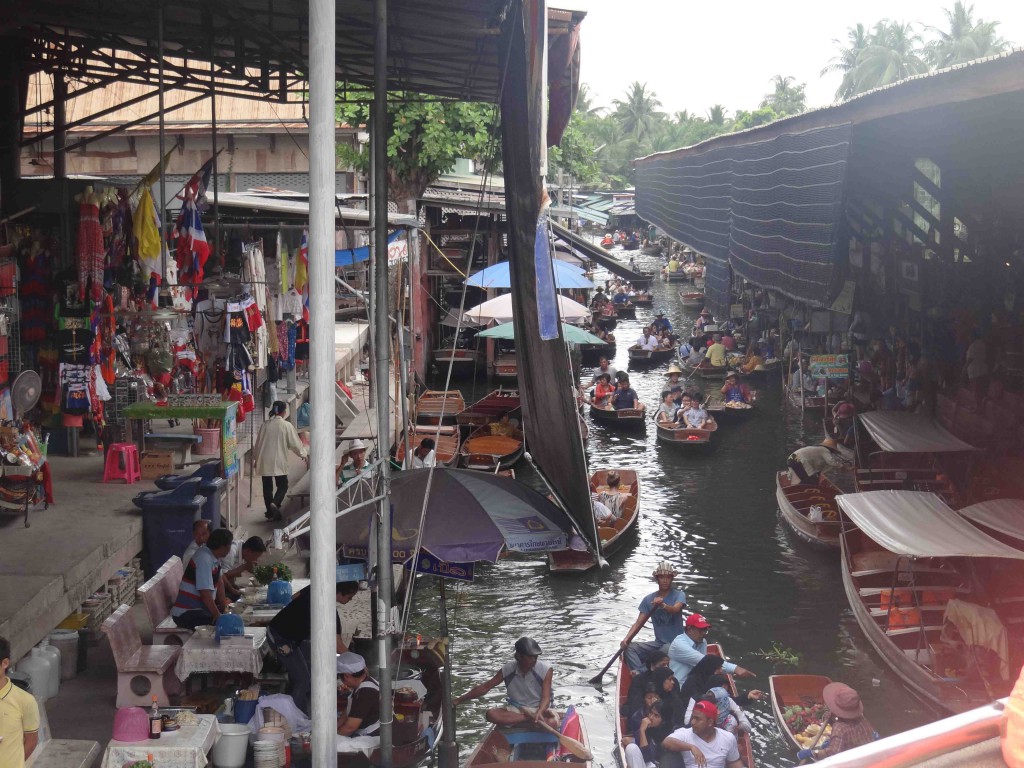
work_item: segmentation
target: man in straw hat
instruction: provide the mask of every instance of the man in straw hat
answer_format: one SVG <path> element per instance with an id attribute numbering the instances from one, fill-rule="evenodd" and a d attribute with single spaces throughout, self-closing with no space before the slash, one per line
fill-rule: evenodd
<path id="1" fill-rule="evenodd" d="M 658 585 L 658 589 L 644 597 L 640 604 L 638 617 L 620 644 L 624 652 L 625 659 L 634 677 L 644 670 L 644 664 L 648 655 L 653 651 L 662 650 L 667 652 L 667 648 L 684 629 L 684 613 L 687 607 L 685 592 L 673 588 L 673 579 L 679 573 L 668 561 L 661 561 L 651 575 Z M 641 630 L 648 620 L 651 620 L 656 640 L 632 642 L 637 633 Z"/>
<path id="2" fill-rule="evenodd" d="M 878 738 L 878 734 L 864 715 L 863 705 L 857 692 L 847 684 L 832 682 L 825 686 L 822 695 L 827 708 L 832 716 L 832 729 L 831 734 L 825 746 L 808 749 L 803 749 L 798 752 L 798 758 L 802 760 L 808 759 L 821 760 L 850 749 L 870 743 Z"/>

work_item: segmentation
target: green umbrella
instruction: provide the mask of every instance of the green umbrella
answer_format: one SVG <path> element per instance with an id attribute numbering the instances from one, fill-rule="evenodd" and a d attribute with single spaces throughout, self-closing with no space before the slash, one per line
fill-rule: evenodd
<path id="1" fill-rule="evenodd" d="M 603 340 L 583 329 L 569 324 L 562 323 L 563 334 L 568 343 L 581 344 L 607 344 Z M 509 322 L 498 325 L 477 334 L 478 337 L 514 340 L 514 323 Z"/>

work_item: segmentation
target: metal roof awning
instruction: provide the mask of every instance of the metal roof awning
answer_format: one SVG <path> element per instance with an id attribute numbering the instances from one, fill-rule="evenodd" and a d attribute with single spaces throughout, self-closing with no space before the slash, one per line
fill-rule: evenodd
<path id="1" fill-rule="evenodd" d="M 959 514 L 972 522 L 983 526 L 1001 534 L 1024 541 L 1024 501 L 1017 499 L 994 499 L 969 506 L 959 510 Z"/>
<path id="2" fill-rule="evenodd" d="M 556 217 L 567 218 L 578 217 L 598 224 L 603 226 L 607 224 L 608 218 L 607 214 L 599 212 L 587 207 L 578 207 L 568 208 L 560 206 L 551 207 L 551 214 Z"/>
<path id="3" fill-rule="evenodd" d="M 936 494 L 912 491 L 882 490 L 836 496 L 841 510 L 860 530 L 888 551 L 907 557 L 994 557 L 1024 560 L 1024 551 L 1015 549 L 982 532 L 949 507 Z"/>
<path id="4" fill-rule="evenodd" d="M 221 192 L 218 196 L 218 204 L 221 209 L 247 209 L 259 212 L 283 214 L 296 217 L 309 218 L 309 200 L 281 199 L 264 195 L 243 193 Z M 344 207 L 339 205 L 335 209 L 335 218 L 339 221 L 365 224 L 369 223 L 369 211 L 362 209 Z M 405 214 L 389 213 L 388 219 L 389 226 L 419 228 L 419 223 L 416 217 Z"/>
<path id="5" fill-rule="evenodd" d="M 883 451 L 890 453 L 934 453 L 976 451 L 975 447 L 961 440 L 943 427 L 937 420 L 921 414 L 893 411 L 874 411 L 860 414 L 857 418 L 871 437 Z"/>

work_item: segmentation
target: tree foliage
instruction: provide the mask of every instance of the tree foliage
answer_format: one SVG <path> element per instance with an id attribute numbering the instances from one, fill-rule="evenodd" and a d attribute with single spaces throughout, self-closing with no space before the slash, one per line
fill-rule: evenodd
<path id="1" fill-rule="evenodd" d="M 779 116 L 785 116 L 798 114 L 806 111 L 806 84 L 795 85 L 795 78 L 789 76 L 777 75 L 772 79 L 773 91 L 765 96 L 760 105 L 761 109 L 768 108 Z"/>

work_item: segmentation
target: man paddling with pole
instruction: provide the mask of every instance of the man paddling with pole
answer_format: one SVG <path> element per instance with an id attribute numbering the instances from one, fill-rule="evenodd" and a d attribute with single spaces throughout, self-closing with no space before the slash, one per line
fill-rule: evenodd
<path id="1" fill-rule="evenodd" d="M 644 597 L 639 607 L 639 615 L 620 645 L 625 655 L 626 661 L 634 677 L 644 670 L 647 656 L 655 650 L 666 650 L 676 637 L 685 630 L 683 614 L 687 607 L 686 596 L 682 590 L 673 589 L 672 581 L 678 573 L 668 561 L 661 561 L 651 575 L 658 585 L 658 589 Z M 650 619 L 656 636 L 654 641 L 630 642 Z"/>

